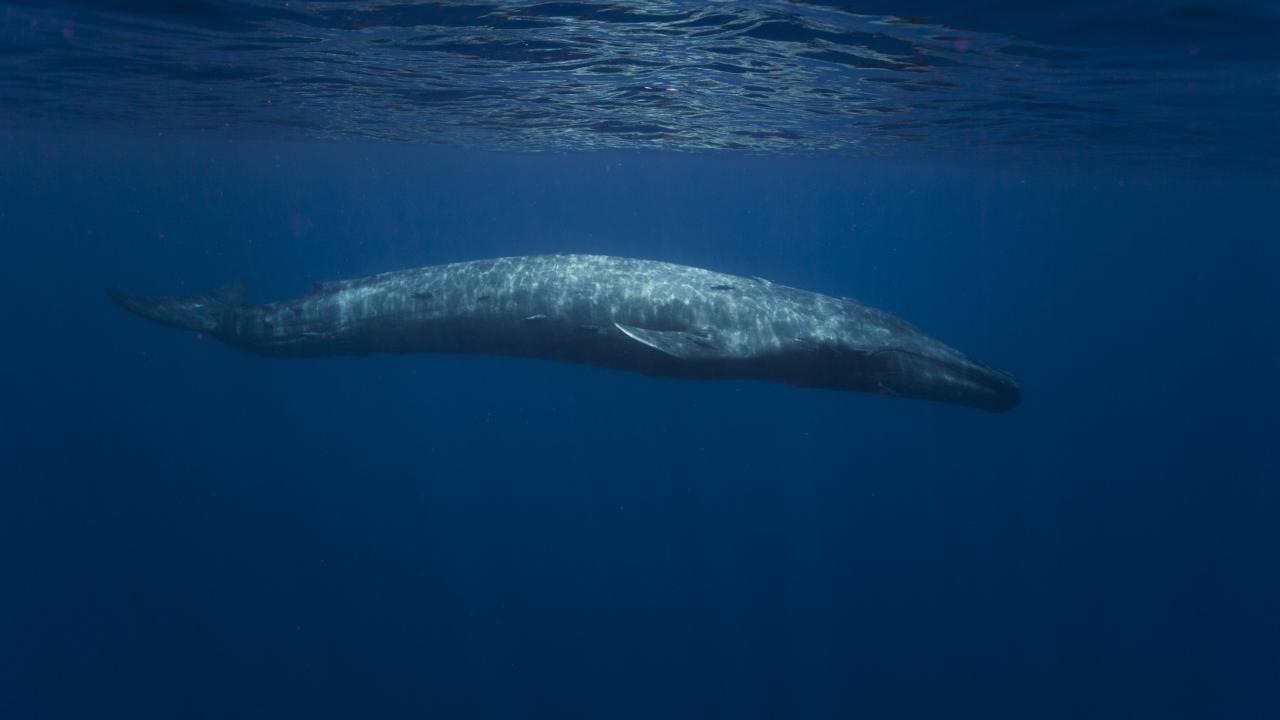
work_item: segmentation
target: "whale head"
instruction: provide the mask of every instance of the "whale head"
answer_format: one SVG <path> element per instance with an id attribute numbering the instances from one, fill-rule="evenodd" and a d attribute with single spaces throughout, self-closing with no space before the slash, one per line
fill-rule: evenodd
<path id="1" fill-rule="evenodd" d="M 888 347 L 871 352 L 861 363 L 860 372 L 870 383 L 869 391 L 889 395 L 945 402 L 973 407 L 992 412 L 1005 412 L 1017 406 L 1021 398 L 1019 386 L 1009 373 L 985 365 L 949 348 L 944 352 L 921 353 L 916 349 Z"/>
<path id="2" fill-rule="evenodd" d="M 1019 386 L 1010 374 L 982 363 L 928 335 L 909 323 L 891 314 L 863 306 L 857 306 L 855 330 L 837 345 L 838 366 L 835 383 L 847 389 L 886 395 L 931 400 L 973 407 L 992 412 L 1003 412 L 1015 408 L 1022 398 Z"/>

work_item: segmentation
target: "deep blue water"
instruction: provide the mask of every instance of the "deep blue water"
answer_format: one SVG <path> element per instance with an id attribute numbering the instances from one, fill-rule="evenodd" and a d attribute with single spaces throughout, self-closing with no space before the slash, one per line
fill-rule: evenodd
<path id="1" fill-rule="evenodd" d="M 0 159 L 5 397 L 0 427 L 0 718 L 552 717 L 1269 718 L 1280 716 L 1280 270 L 1276 214 L 1280 41 L 1276 5 L 912 3 L 700 4 L 14 3 L 0 4 Z M 243 276 L 253 302 L 305 293 L 311 283 L 439 262 L 565 250 L 672 260 L 861 299 L 1019 377 L 1025 400 L 1006 415 L 924 402 L 747 382 L 674 381 L 533 360 L 433 355 L 272 361 L 135 319 L 102 292 L 196 293 Z M 724 55 L 739 71 L 701 67 L 703 53 Z"/>

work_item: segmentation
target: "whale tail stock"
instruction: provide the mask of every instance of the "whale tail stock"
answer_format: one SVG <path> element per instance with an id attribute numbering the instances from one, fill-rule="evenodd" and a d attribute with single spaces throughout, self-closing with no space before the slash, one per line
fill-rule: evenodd
<path id="1" fill-rule="evenodd" d="M 108 289 L 107 294 L 120 305 L 132 312 L 151 321 L 171 327 L 216 335 L 232 331 L 234 315 L 244 303 L 245 284 L 242 279 L 209 293 L 183 297 L 161 296 L 139 296 Z"/>

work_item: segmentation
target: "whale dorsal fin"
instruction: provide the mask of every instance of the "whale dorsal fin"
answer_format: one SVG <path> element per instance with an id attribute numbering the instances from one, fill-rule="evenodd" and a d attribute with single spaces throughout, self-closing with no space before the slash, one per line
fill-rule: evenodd
<path id="1" fill-rule="evenodd" d="M 686 360 L 722 358 L 728 356 L 725 346 L 716 332 L 709 330 L 694 331 L 690 330 L 664 331 L 647 329 L 615 323 L 616 327 L 630 338 L 642 344 L 676 358 Z"/>

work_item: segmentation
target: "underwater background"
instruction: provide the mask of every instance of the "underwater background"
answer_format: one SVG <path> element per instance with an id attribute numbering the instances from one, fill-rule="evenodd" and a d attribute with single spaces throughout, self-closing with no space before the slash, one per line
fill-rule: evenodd
<path id="1" fill-rule="evenodd" d="M 0 718 L 448 717 L 729 717 L 1280 718 L 1280 222 L 1280 9 L 1274 3 L 728 2 L 541 3 L 161 2 L 0 2 L 0 237 L 5 389 L 0 431 Z M 102 291 L 195 294 L 243 277 L 253 303 L 300 295 L 314 283 L 427 264 L 552 252 L 588 252 L 672 261 L 860 299 L 1018 377 L 1024 402 L 1010 413 L 758 382 L 666 380 L 538 360 L 432 355 L 274 361 L 137 320 Z"/>

